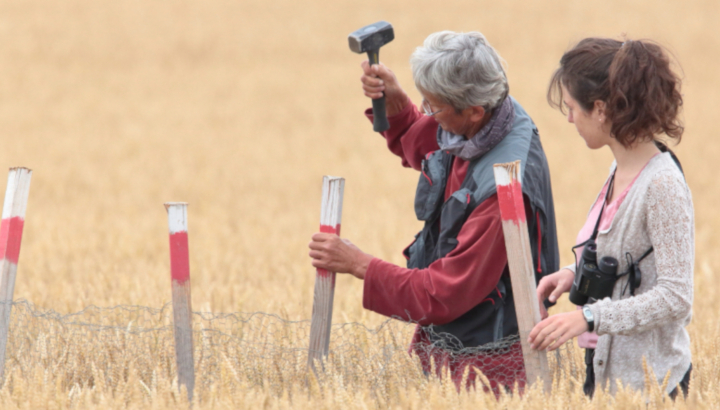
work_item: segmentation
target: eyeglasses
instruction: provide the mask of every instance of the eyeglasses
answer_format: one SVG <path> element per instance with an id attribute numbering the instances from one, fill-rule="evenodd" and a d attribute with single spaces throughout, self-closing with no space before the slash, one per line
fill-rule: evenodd
<path id="1" fill-rule="evenodd" d="M 439 109 L 439 110 L 432 112 L 432 108 L 427 100 L 423 99 L 422 102 L 421 107 L 425 115 L 429 116 L 433 116 L 443 111 L 443 109 Z"/>

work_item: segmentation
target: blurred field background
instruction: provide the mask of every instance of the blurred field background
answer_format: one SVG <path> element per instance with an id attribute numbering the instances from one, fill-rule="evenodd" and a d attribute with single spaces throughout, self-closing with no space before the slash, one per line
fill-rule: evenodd
<path id="1" fill-rule="evenodd" d="M 613 159 L 609 150 L 589 151 L 570 123 L 545 103 L 546 85 L 563 52 L 585 36 L 652 38 L 672 50 L 683 73 L 685 135 L 677 150 L 694 197 L 696 224 L 695 304 L 692 331 L 695 370 L 708 384 L 720 378 L 720 364 L 717 358 L 720 273 L 720 221 L 716 163 L 720 149 L 715 118 L 720 102 L 720 33 L 720 4 L 716 1 L 657 2 L 628 0 L 599 2 L 456 1 L 449 3 L 422 1 L 202 1 L 44 1 L 0 2 L 0 170 L 19 165 L 32 168 L 33 174 L 14 299 L 26 299 L 37 307 L 68 314 L 90 306 L 140 305 L 161 308 L 170 298 L 167 223 L 163 202 L 188 201 L 193 309 L 214 312 L 269 312 L 290 320 L 310 319 L 315 274 L 307 256 L 307 243 L 319 224 L 321 176 L 333 175 L 346 177 L 342 234 L 370 254 L 403 265 L 401 251 L 420 227 L 413 214 L 416 171 L 403 169 L 361 113 L 369 105 L 360 88 L 360 62 L 365 58 L 348 50 L 346 35 L 367 24 L 385 19 L 394 25 L 396 39 L 380 51 L 380 60 L 393 69 L 413 100 L 419 101 L 408 66 L 409 55 L 432 31 L 482 31 L 507 63 L 511 92 L 537 123 L 551 165 L 563 265 L 573 260 L 569 250 Z M 362 282 L 342 275 L 336 285 L 334 321 L 378 326 L 386 318 L 362 310 Z M 231 396 L 234 408 L 255 400 L 262 405 L 284 407 L 287 398 L 249 389 L 246 396 Z M 4 387 L 5 404 L 24 408 L 23 396 Z M 337 407 L 334 396 L 316 400 L 306 394 L 307 406 Z M 422 407 L 426 400 L 397 399 L 386 404 L 401 407 Z M 143 408 L 149 401 L 123 401 L 111 405 Z M 26 375 L 28 390 L 48 385 Z M 56 386 L 51 383 L 43 392 L 52 399 Z M 566 299 L 555 310 L 572 309 Z M 711 395 L 716 404 L 720 394 L 716 386 Z"/>

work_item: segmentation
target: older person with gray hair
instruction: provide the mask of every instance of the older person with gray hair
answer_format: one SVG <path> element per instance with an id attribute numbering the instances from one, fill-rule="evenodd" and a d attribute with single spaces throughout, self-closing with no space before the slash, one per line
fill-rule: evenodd
<path id="1" fill-rule="evenodd" d="M 497 195 L 492 168 L 495 163 L 521 160 L 524 199 L 537 280 L 547 272 L 557 272 L 559 262 L 554 213 L 548 166 L 535 125 L 520 105 L 511 97 L 501 58 L 480 32 L 458 33 L 444 31 L 430 35 L 410 58 L 416 86 L 422 96 L 421 111 L 410 101 L 391 70 L 382 64 L 370 66 L 365 60 L 361 79 L 365 95 L 371 98 L 385 97 L 390 129 L 382 133 L 391 152 L 400 157 L 403 165 L 420 171 L 414 210 L 425 227 L 405 250 L 407 268 L 394 265 L 364 253 L 350 242 L 331 234 L 317 233 L 312 238 L 310 254 L 313 266 L 341 273 L 349 273 L 364 281 L 363 306 L 372 311 L 418 324 L 410 349 L 420 357 L 424 370 L 429 371 L 431 358 L 450 367 L 452 377 L 459 386 L 464 370 L 471 365 L 483 372 L 496 393 L 498 386 L 524 385 L 525 378 Z M 477 376 L 471 368 L 470 381 Z M 365 112 L 372 121 L 372 112 Z"/>

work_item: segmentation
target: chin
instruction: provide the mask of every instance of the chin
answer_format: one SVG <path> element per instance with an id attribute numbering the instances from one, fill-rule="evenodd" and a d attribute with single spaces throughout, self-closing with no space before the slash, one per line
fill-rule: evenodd
<path id="1" fill-rule="evenodd" d="M 581 136 L 583 139 L 586 145 L 589 149 L 594 150 L 601 148 L 605 144 L 602 144 L 597 141 L 590 140 L 586 138 Z"/>

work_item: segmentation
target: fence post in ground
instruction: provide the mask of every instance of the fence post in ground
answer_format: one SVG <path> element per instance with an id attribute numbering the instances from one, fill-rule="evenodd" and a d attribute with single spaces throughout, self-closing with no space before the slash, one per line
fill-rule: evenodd
<path id="1" fill-rule="evenodd" d="M 549 393 L 552 382 L 547 359 L 546 352 L 531 349 L 527 341 L 530 331 L 541 319 L 539 304 L 536 293 L 536 286 L 521 184 L 521 165 L 519 160 L 512 163 L 494 164 L 494 171 L 508 261 L 511 278 L 512 288 L 527 380 L 531 385 L 539 378 L 544 384 L 545 391 Z"/>
<path id="2" fill-rule="evenodd" d="M 171 270 L 171 277 L 173 312 L 174 332 L 177 370 L 178 374 L 178 387 L 184 385 L 187 391 L 189 401 L 192 401 L 195 379 L 193 353 L 192 322 L 191 293 L 189 263 L 189 256 L 187 226 L 187 203 L 170 202 L 164 204 L 168 214 Z"/>
<path id="3" fill-rule="evenodd" d="M 32 171 L 26 168 L 11 168 L 8 177 L 8 181 L 0 226 L 0 257 L 2 258 L 0 270 L 0 383 L 4 378 L 6 349 L 9 332 L 10 318 L 13 299 L 13 295 L 23 229 Z"/>
<path id="4" fill-rule="evenodd" d="M 315 362 L 319 361 L 322 367 L 324 358 L 328 355 L 330 338 L 333 303 L 336 273 L 327 271 L 323 269 L 317 269 L 316 274 L 310 336 L 308 360 L 308 366 L 316 372 Z M 324 176 L 323 180 L 320 228 L 320 232 L 340 234 L 344 186 L 345 179 L 337 177 Z"/>

